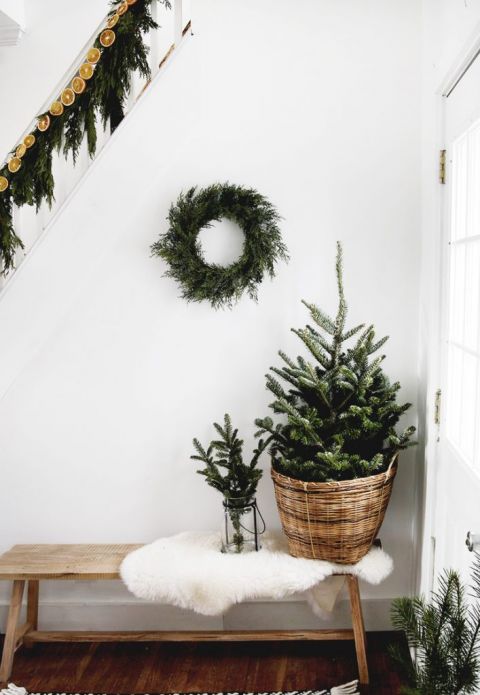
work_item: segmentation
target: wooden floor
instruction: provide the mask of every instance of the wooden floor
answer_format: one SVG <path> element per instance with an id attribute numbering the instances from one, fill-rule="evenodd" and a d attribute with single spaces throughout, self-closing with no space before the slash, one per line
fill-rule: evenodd
<path id="1" fill-rule="evenodd" d="M 93 644 L 37 644 L 31 649 L 22 648 L 16 653 L 11 681 L 26 688 L 31 692 L 88 693 L 178 693 L 287 691 L 328 687 L 356 678 L 356 664 L 353 642 L 293 642 L 287 643 L 231 643 L 169 644 L 165 643 Z M 368 638 L 368 656 L 371 678 L 371 687 L 362 689 L 362 694 L 395 695 L 399 692 L 400 680 L 387 653 L 387 645 L 400 638 L 394 633 L 369 633 Z"/>

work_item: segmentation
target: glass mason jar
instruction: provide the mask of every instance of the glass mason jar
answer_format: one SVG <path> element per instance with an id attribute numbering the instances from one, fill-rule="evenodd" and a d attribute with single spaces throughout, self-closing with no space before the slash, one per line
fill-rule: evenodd
<path id="1" fill-rule="evenodd" d="M 223 553 L 241 553 L 254 551 L 258 551 L 261 547 L 259 537 L 265 530 L 265 525 L 257 506 L 255 498 L 238 497 L 240 498 L 234 498 L 224 499 L 223 503 L 224 511 L 224 521 L 222 531 L 222 545 L 221 549 Z M 258 517 L 260 517 L 263 529 L 259 530 Z"/>

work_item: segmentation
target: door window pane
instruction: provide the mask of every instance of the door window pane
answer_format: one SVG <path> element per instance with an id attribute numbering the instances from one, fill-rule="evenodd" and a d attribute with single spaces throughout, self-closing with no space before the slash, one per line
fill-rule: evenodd
<path id="1" fill-rule="evenodd" d="M 478 450 L 480 419 L 479 376 L 480 291 L 480 122 L 477 122 L 454 143 L 451 155 L 452 163 L 451 217 L 450 234 L 448 318 L 448 336 L 446 398 L 447 436 L 465 462 L 480 470 L 480 454 Z"/>

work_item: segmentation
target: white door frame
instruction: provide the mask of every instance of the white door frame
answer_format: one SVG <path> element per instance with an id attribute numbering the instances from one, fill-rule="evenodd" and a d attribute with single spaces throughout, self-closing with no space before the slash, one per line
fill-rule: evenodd
<path id="1" fill-rule="evenodd" d="M 427 333 L 420 347 L 421 357 L 420 373 L 423 379 L 419 396 L 419 419 L 422 424 L 419 434 L 419 445 L 423 448 L 425 459 L 423 475 L 419 475 L 418 509 L 420 513 L 418 528 L 422 541 L 417 555 L 418 561 L 415 580 L 416 589 L 426 594 L 432 589 L 435 568 L 434 521 L 437 494 L 436 485 L 436 472 L 438 464 L 438 426 L 435 422 L 436 392 L 442 382 L 442 355 L 443 314 L 445 295 L 442 279 L 445 275 L 444 265 L 446 256 L 444 249 L 446 238 L 446 186 L 440 185 L 438 177 L 440 151 L 445 148 L 444 131 L 446 98 L 453 90 L 475 59 L 480 61 L 480 24 L 478 24 L 473 35 L 453 62 L 441 81 L 435 93 L 435 108 L 428 114 L 436 125 L 436 132 L 427 152 L 437 164 L 437 175 L 427 167 L 422 174 L 431 176 L 431 180 L 423 183 L 423 202 L 426 208 L 422 222 L 422 268 L 427 277 L 423 284 L 421 295 L 422 311 L 428 310 L 429 324 Z"/>

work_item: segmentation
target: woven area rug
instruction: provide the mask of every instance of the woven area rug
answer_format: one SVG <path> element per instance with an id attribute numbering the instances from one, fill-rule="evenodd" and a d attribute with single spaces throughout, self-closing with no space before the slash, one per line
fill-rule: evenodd
<path id="1" fill-rule="evenodd" d="M 227 693 L 203 693 L 199 694 L 189 693 L 187 694 L 173 693 L 169 695 L 359 695 L 358 686 L 358 681 L 351 682 L 331 689 L 323 690 L 291 691 L 286 691 L 258 693 L 241 693 L 237 692 Z M 64 693 L 31 693 L 22 687 L 19 687 L 14 684 L 9 684 L 7 688 L 0 690 L 0 695 L 67 695 Z M 82 695 L 79 693 L 76 695 Z"/>

